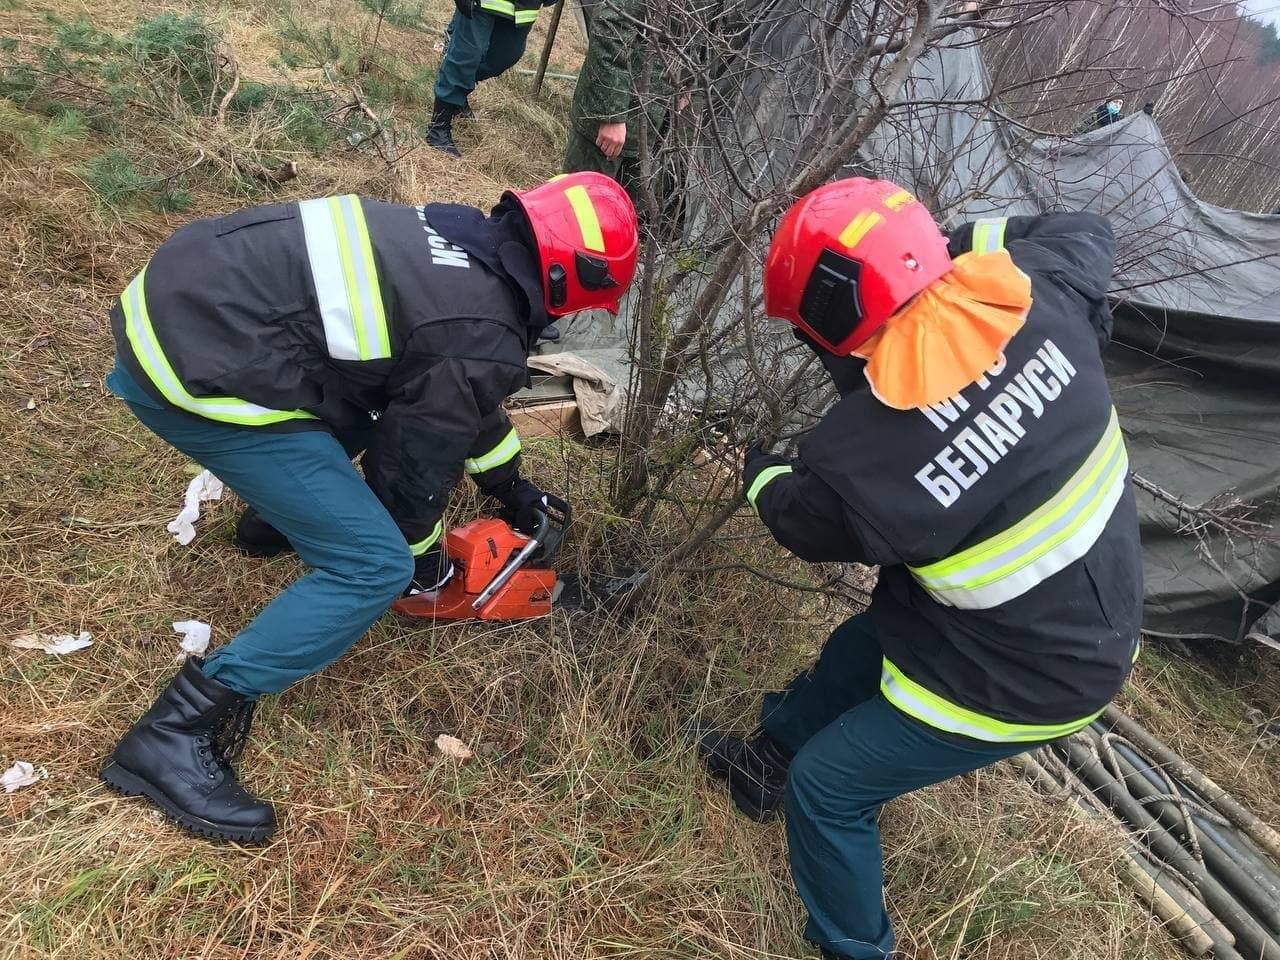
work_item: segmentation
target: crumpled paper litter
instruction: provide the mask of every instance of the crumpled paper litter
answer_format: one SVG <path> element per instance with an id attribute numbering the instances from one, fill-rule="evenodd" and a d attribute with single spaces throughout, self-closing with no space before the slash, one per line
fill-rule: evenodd
<path id="1" fill-rule="evenodd" d="M 185 621 L 173 622 L 172 627 L 174 632 L 182 635 L 181 649 L 176 658 L 176 662 L 184 662 L 189 655 L 202 655 L 207 649 L 210 641 L 211 631 L 211 625 L 198 620 Z"/>
<path id="2" fill-rule="evenodd" d="M 208 470 L 204 470 L 190 481 L 185 494 L 183 507 L 177 516 L 167 524 L 167 529 L 175 538 L 178 543 L 185 546 L 191 543 L 195 536 L 194 522 L 200 517 L 200 503 L 220 500 L 224 490 L 224 484 Z"/>
<path id="3" fill-rule="evenodd" d="M 3 787 L 6 794 L 37 783 L 42 777 L 43 771 L 38 773 L 30 762 L 18 761 L 0 775 L 0 783 Z"/>
<path id="4" fill-rule="evenodd" d="M 15 649 L 35 649 L 51 655 L 65 655 L 89 647 L 92 643 L 91 634 L 87 631 L 82 631 L 77 635 L 67 634 L 59 635 L 30 633 L 11 639 L 8 644 Z"/>
<path id="5" fill-rule="evenodd" d="M 471 759 L 474 755 L 473 751 L 460 739 L 446 734 L 441 734 L 435 739 L 435 744 L 442 754 L 456 760 L 463 761 Z"/>

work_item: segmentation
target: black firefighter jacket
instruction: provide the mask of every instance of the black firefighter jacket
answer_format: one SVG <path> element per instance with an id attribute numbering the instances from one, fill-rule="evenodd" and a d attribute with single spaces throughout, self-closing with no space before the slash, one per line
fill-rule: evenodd
<path id="1" fill-rule="evenodd" d="M 1027 321 L 1007 346 L 1002 362 L 954 398 L 923 410 L 896 411 L 875 400 L 855 358 L 823 357 L 843 397 L 801 443 L 796 461 L 762 457 L 748 466 L 747 483 L 760 516 L 781 544 L 809 561 L 854 561 L 881 565 L 869 612 L 884 653 L 880 690 L 897 707 L 934 728 L 985 741 L 1037 742 L 1065 734 L 1092 720 L 1119 689 L 1137 655 L 1142 597 L 1140 546 L 1125 449 L 1103 372 L 1100 349 L 1110 340 L 1111 320 L 1106 295 L 1114 260 L 1114 239 L 1106 220 L 1083 213 L 995 219 L 964 226 L 950 236 L 952 255 L 1004 245 L 1016 265 L 1031 278 L 1033 302 Z"/>
<path id="2" fill-rule="evenodd" d="M 328 429 L 340 436 L 376 424 L 362 463 L 368 483 L 395 519 L 415 554 L 423 554 L 439 540 L 447 495 L 465 470 L 486 490 L 510 481 L 519 469 L 519 441 L 501 408 L 502 401 L 527 383 L 527 348 L 546 321 L 535 257 L 522 213 L 504 204 L 489 219 L 473 208 L 442 205 L 415 207 L 346 196 L 258 207 L 185 225 L 160 247 L 111 312 L 120 357 L 136 380 L 163 404 L 206 419 L 254 430 Z"/>

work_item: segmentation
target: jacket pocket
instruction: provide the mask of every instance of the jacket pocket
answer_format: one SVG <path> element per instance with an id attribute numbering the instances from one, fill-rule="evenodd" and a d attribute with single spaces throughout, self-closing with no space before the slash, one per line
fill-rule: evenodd
<path id="1" fill-rule="evenodd" d="M 215 224 L 215 235 L 221 237 L 248 227 L 268 223 L 295 219 L 297 215 L 297 206 L 293 203 L 281 203 L 253 207 L 219 218 Z"/>

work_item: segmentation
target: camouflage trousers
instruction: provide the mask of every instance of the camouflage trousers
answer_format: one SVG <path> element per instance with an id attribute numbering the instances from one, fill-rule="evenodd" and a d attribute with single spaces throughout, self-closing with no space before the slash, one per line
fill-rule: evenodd
<path id="1" fill-rule="evenodd" d="M 640 185 L 640 161 L 637 155 L 625 153 L 614 159 L 606 158 L 594 140 L 571 126 L 563 162 L 563 170 L 567 173 L 589 171 L 601 173 L 617 181 L 630 196 L 643 225 L 649 220 L 647 203 Z M 652 177 L 653 191 L 660 211 L 657 229 L 664 239 L 672 239 L 679 235 L 683 220 L 683 197 L 681 187 L 682 179 L 673 168 L 675 162 L 664 159 L 656 176 Z"/>
<path id="2" fill-rule="evenodd" d="M 638 210 L 643 206 L 642 198 L 637 188 L 638 158 L 625 154 L 613 159 L 607 158 L 593 140 L 582 133 L 575 127 L 571 127 L 563 162 L 563 170 L 567 173 L 589 171 L 601 173 L 617 181 L 627 190 Z"/>

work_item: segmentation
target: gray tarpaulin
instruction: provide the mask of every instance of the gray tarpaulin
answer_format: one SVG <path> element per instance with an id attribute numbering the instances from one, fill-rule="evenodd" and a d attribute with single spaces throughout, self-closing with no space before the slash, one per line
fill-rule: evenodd
<path id="1" fill-rule="evenodd" d="M 1280 218 L 1224 209 L 1198 200 L 1180 177 L 1155 120 L 1140 113 L 1105 128 L 1075 137 L 1037 139 L 978 105 L 991 86 L 973 38 L 961 33 L 954 44 L 923 57 L 912 72 L 907 99 L 929 104 L 899 111 L 870 138 L 858 170 L 907 185 L 953 225 L 975 217 L 1084 209 L 1109 216 L 1118 237 L 1119 257 L 1113 287 L 1116 306 L 1115 342 L 1105 358 L 1135 472 L 1187 504 L 1225 509 L 1242 532 L 1228 538 L 1195 513 L 1177 518 L 1168 504 L 1139 491 L 1146 567 L 1148 628 L 1173 634 L 1207 633 L 1236 638 L 1246 623 L 1263 630 L 1280 624 L 1280 611 L 1259 619 L 1280 596 L 1280 384 Z M 789 17 L 773 17 L 758 33 L 749 57 L 764 67 L 748 75 L 735 118 L 740 141 L 751 146 L 737 176 L 766 183 L 784 167 L 813 80 L 803 72 L 819 60 L 795 56 L 806 44 L 814 20 L 798 9 Z M 587 348 L 620 360 L 626 356 L 626 330 L 586 324 L 568 331 L 561 349 Z M 699 185 L 689 183 L 691 220 L 697 224 Z M 1173 530 L 1202 527 L 1203 540 Z M 772 57 L 787 69 L 768 69 Z"/>

